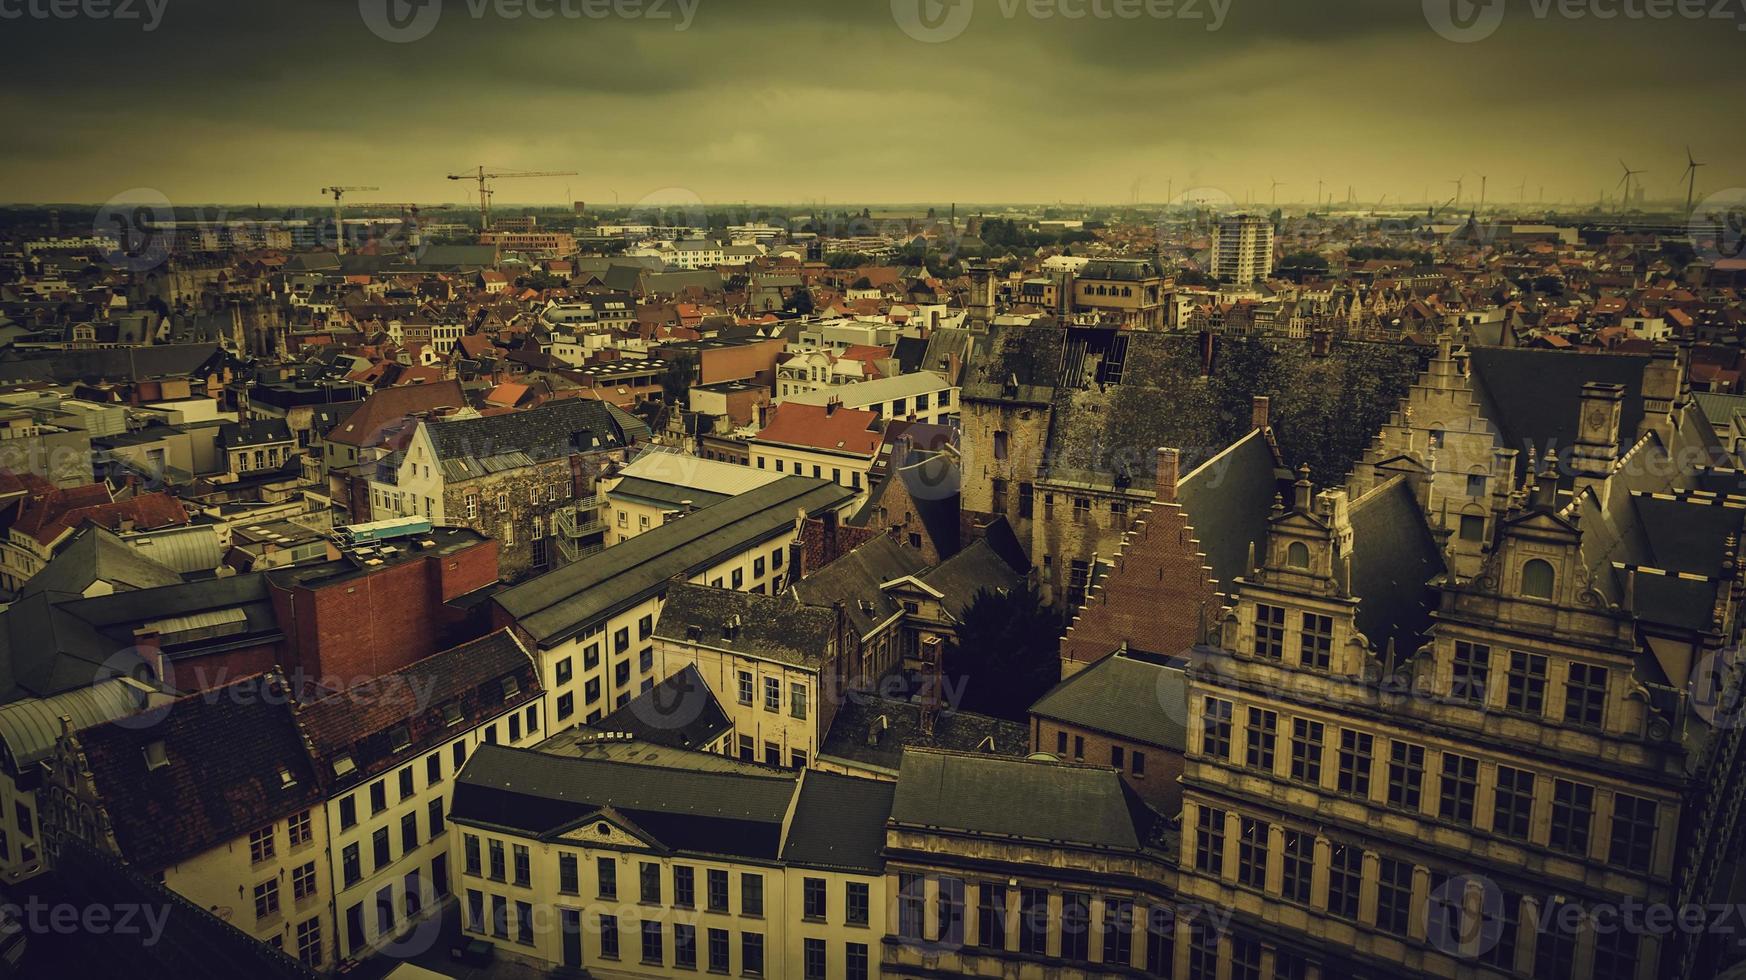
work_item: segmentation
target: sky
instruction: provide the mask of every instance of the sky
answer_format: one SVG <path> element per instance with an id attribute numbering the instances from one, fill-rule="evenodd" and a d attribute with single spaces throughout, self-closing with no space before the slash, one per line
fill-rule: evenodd
<path id="1" fill-rule="evenodd" d="M 379 186 L 355 200 L 462 204 L 475 185 L 444 177 L 474 167 L 577 171 L 577 176 L 501 182 L 496 203 L 864 203 L 909 202 L 1153 203 L 1185 195 L 1266 204 L 1277 179 L 1280 203 L 1313 200 L 1318 178 L 1337 199 L 1414 201 L 1476 198 L 1484 174 L 1490 202 L 1543 199 L 1591 202 L 1618 189 L 1622 158 L 1639 170 L 1650 197 L 1683 202 L 1686 145 L 1701 162 L 1697 196 L 1746 185 L 1746 91 L 1736 71 L 1746 51 L 1746 0 L 1546 0 L 1182 0 L 0 0 L 0 202 L 100 202 L 146 189 L 177 203 L 317 204 L 327 184 Z"/>

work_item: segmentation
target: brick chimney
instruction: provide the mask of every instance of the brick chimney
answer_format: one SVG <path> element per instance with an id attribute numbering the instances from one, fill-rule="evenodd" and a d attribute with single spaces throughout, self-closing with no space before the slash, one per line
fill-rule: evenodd
<path id="1" fill-rule="evenodd" d="M 1575 487 L 1579 490 L 1584 486 L 1604 484 L 1620 454 L 1622 407 L 1625 390 L 1622 385 L 1591 382 L 1583 386 L 1580 402 L 1577 439 L 1571 453 L 1569 464 L 1576 477 Z"/>
<path id="2" fill-rule="evenodd" d="M 1180 450 L 1173 448 L 1159 448 L 1157 452 L 1155 498 L 1160 503 L 1177 503 L 1180 471 Z"/>
<path id="3" fill-rule="evenodd" d="M 1267 430 L 1270 426 L 1270 398 L 1266 396 L 1253 396 L 1252 401 L 1252 430 Z"/>
<path id="4" fill-rule="evenodd" d="M 827 417 L 834 416 L 835 411 L 842 406 L 842 402 L 839 396 L 832 395 L 827 400 L 825 407 Z"/>

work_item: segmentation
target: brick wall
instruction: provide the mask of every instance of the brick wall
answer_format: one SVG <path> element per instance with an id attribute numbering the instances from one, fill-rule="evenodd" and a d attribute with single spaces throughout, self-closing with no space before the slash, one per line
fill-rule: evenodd
<path id="1" fill-rule="evenodd" d="M 1031 723 L 1032 751 L 1058 754 L 1063 761 L 1110 767 L 1112 763 L 1112 748 L 1122 748 L 1122 772 L 1124 781 L 1152 806 L 1168 816 L 1180 813 L 1181 789 L 1178 780 L 1183 770 L 1183 755 L 1163 747 L 1119 739 L 1107 734 L 1033 716 Z M 1144 754 L 1144 774 L 1134 774 L 1132 761 L 1135 750 Z M 1061 734 L 1066 735 L 1066 752 L 1058 752 Z M 1083 740 L 1083 752 L 1077 754 L 1078 740 Z"/>

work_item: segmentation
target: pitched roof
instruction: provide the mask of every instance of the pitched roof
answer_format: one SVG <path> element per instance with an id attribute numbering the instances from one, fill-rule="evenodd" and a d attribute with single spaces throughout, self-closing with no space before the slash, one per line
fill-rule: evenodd
<path id="1" fill-rule="evenodd" d="M 246 835 L 253 830 L 320 803 L 323 796 L 279 678 L 259 675 L 175 701 L 157 712 L 90 728 L 77 736 L 122 853 L 132 864 L 156 870 Z M 146 747 L 160 742 L 167 763 L 154 768 L 148 761 Z"/>
<path id="2" fill-rule="evenodd" d="M 814 868 L 876 873 L 883 868 L 882 852 L 885 844 L 885 827 L 897 786 L 893 782 L 852 777 L 820 770 L 807 770 L 802 777 L 799 794 L 782 853 L 784 863 Z"/>
<path id="3" fill-rule="evenodd" d="M 1119 651 L 1090 665 L 1055 686 L 1030 707 L 1031 714 L 1179 752 L 1187 752 L 1187 675 L 1180 662 L 1145 653 Z"/>
<path id="4" fill-rule="evenodd" d="M 373 447 L 382 443 L 388 435 L 407 423 L 412 415 L 442 408 L 463 408 L 467 403 L 458 381 L 449 380 L 432 384 L 412 385 L 381 389 L 372 394 L 346 419 L 327 433 L 328 441 L 361 448 Z"/>
<path id="5" fill-rule="evenodd" d="M 182 581 L 180 574 L 145 555 L 103 527 L 88 526 L 76 532 L 48 563 L 26 582 L 20 593 L 53 592 L 81 595 L 96 582 L 106 582 L 117 591 L 177 584 Z"/>
<path id="6" fill-rule="evenodd" d="M 628 442 L 618 419 L 599 401 L 587 399 L 565 399 L 522 412 L 423 424 L 447 480 L 466 480 L 504 469 L 585 453 L 624 447 Z"/>
<path id="7" fill-rule="evenodd" d="M 1133 799 L 1116 770 L 1000 757 L 914 749 L 905 754 L 892 807 L 892 824 L 1137 851 L 1151 835 L 1150 820 L 1156 817 Z"/>
<path id="8" fill-rule="evenodd" d="M 57 490 L 42 498 L 26 500 L 12 529 L 29 535 L 45 546 L 52 544 L 66 532 L 88 521 L 114 530 L 129 522 L 142 530 L 184 525 L 189 522 L 188 514 L 174 497 L 164 493 L 150 493 L 120 500 L 110 500 L 108 490 L 100 484 L 64 490 Z"/>
<path id="9" fill-rule="evenodd" d="M 599 732 L 630 736 L 640 742 L 692 750 L 703 750 L 734 726 L 694 664 L 689 663 L 683 668 L 587 727 Z"/>
<path id="10" fill-rule="evenodd" d="M 870 458 L 875 455 L 882 441 L 879 415 L 869 411 L 800 403 L 790 401 L 777 406 L 768 423 L 755 437 L 756 441 L 835 452 Z"/>
<path id="11" fill-rule="evenodd" d="M 603 616 L 662 590 L 673 576 L 693 574 L 760 541 L 773 539 L 792 526 L 797 509 L 816 515 L 842 506 L 854 493 L 832 482 L 790 476 L 658 527 L 580 561 L 500 592 L 493 600 L 543 646 L 562 642 Z"/>
<path id="12" fill-rule="evenodd" d="M 810 571 L 792 585 L 792 591 L 802 602 L 817 606 L 829 606 L 836 601 L 842 601 L 850 623 L 862 637 L 870 634 L 876 627 L 898 613 L 900 607 L 881 587 L 883 583 L 921 572 L 927 566 L 918 553 L 899 544 L 886 535 L 879 535 L 820 569 Z"/>
<path id="13" fill-rule="evenodd" d="M 1409 483 L 1403 475 L 1381 485 L 1351 505 L 1349 519 L 1352 530 L 1352 590 L 1360 599 L 1355 615 L 1357 626 L 1380 655 L 1392 641 L 1397 658 L 1411 657 L 1423 643 L 1437 600 L 1428 582 L 1447 570 Z"/>
<path id="14" fill-rule="evenodd" d="M 766 596 L 727 589 L 677 583 L 669 589 L 655 629 L 656 635 L 673 641 L 687 642 L 812 669 L 820 667 L 829 653 L 836 621 L 831 609 L 803 605 L 790 596 Z"/>

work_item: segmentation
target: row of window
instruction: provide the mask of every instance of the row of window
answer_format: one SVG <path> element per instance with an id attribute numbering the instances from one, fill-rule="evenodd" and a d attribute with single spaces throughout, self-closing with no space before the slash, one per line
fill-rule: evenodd
<path id="1" fill-rule="evenodd" d="M 378 937 L 391 937 L 403 921 L 412 922 L 426 913 L 425 874 L 416 869 L 406 874 L 401 883 L 401 903 L 397 906 L 395 900 L 395 885 L 391 882 L 378 889 L 371 900 L 375 908 L 376 932 Z M 346 911 L 344 929 L 348 955 L 354 956 L 369 945 L 365 931 L 365 903 L 352 904 Z M 433 855 L 429 876 L 431 911 L 435 911 L 449 892 L 446 854 Z"/>
<path id="2" fill-rule="evenodd" d="M 841 468 L 832 468 L 830 480 L 834 483 L 858 490 L 862 488 L 862 471 L 850 469 L 849 482 L 845 484 L 843 480 L 843 472 Z M 768 461 L 773 461 L 773 470 L 778 473 L 788 472 L 787 463 L 783 458 L 760 455 L 756 457 L 756 468 L 765 469 Z M 824 479 L 822 465 L 812 464 L 811 476 L 815 479 Z M 796 475 L 805 475 L 803 463 L 795 460 L 791 471 Z"/>
<path id="3" fill-rule="evenodd" d="M 277 823 L 250 832 L 249 847 L 251 864 L 260 864 L 274 857 L 276 853 Z M 312 811 L 304 810 L 290 816 L 286 822 L 286 835 L 289 848 L 293 849 L 312 842 Z M 23 811 L 19 818 L 22 825 L 28 816 L 28 811 Z"/>
<path id="4" fill-rule="evenodd" d="M 781 678 L 776 676 L 764 676 L 763 680 L 762 705 L 766 712 L 781 713 L 783 709 L 783 695 Z M 808 717 L 808 694 L 806 685 L 802 682 L 791 682 L 789 686 L 787 708 L 789 716 L 802 721 Z M 740 705 L 751 706 L 755 703 L 756 686 L 754 672 L 740 669 L 737 673 L 737 700 Z"/>
<path id="5" fill-rule="evenodd" d="M 1202 717 L 1201 751 L 1204 756 L 1303 784 L 1414 813 L 1423 813 L 1428 751 L 1424 746 L 1389 738 L 1385 786 L 1372 785 L 1377 762 L 1377 737 L 1355 729 L 1337 728 L 1336 767 L 1330 784 L 1323 774 L 1329 726 L 1308 718 L 1289 718 L 1289 757 L 1282 769 L 1277 758 L 1282 718 L 1273 710 L 1253 705 L 1245 706 L 1242 758 L 1235 755 L 1235 706 L 1229 701 L 1207 696 Z M 1445 750 L 1441 751 L 1435 813 L 1441 819 L 1526 843 L 1541 844 L 1578 857 L 1589 857 L 1596 815 L 1596 786 L 1560 777 L 1544 777 L 1520 767 L 1496 765 L 1490 825 L 1476 816 L 1481 760 Z M 1655 856 L 1657 804 L 1651 799 L 1614 791 L 1608 857 L 1612 865 L 1638 871 L 1650 871 Z M 1544 840 L 1536 832 L 1532 816 L 1537 797 L 1549 797 L 1550 823 Z"/>
<path id="6" fill-rule="evenodd" d="M 1366 852 L 1357 844 L 1333 841 L 1328 849 L 1325 884 L 1316 888 L 1316 838 L 1313 832 L 1283 828 L 1279 854 L 1274 855 L 1274 826 L 1265 820 L 1238 815 L 1236 882 L 1269 893 L 1268 876 L 1276 857 L 1280 868 L 1279 897 L 1291 903 L 1324 910 L 1332 916 L 1369 925 L 1400 938 L 1410 938 L 1418 925 L 1427 941 L 1443 949 L 1460 949 L 1469 938 L 1484 936 L 1474 951 L 1485 963 L 1510 971 L 1516 968 L 1522 896 L 1507 894 L 1497 901 L 1470 902 L 1468 891 L 1481 885 L 1457 874 L 1427 866 L 1428 888 L 1423 896 L 1415 896 L 1415 874 L 1420 865 L 1384 854 L 1375 854 L 1375 896 L 1373 909 L 1364 908 L 1363 895 L 1366 873 Z M 1224 878 L 1229 817 L 1223 809 L 1200 807 L 1195 823 L 1195 864 L 1200 873 Z M 1568 916 L 1544 918 L 1554 927 L 1538 933 L 1533 976 L 1570 980 L 1577 933 L 1558 924 Z M 1636 975 L 1637 937 L 1623 928 L 1596 934 L 1593 977 L 1626 980 Z M 1484 917 L 1483 929 L 1474 914 Z"/>
<path id="7" fill-rule="evenodd" d="M 1119 745 L 1112 745 L 1109 750 L 1109 765 L 1119 771 L 1129 768 L 1134 778 L 1144 778 L 1146 771 L 1146 754 L 1138 749 L 1128 750 Z M 1056 755 L 1064 760 L 1068 756 L 1069 734 L 1064 730 L 1057 730 L 1056 735 Z M 1085 738 L 1075 734 L 1072 738 L 1072 759 L 1076 762 L 1085 762 Z"/>
<path id="8" fill-rule="evenodd" d="M 1481 707 L 1496 707 L 1498 698 L 1491 683 L 1495 665 L 1504 666 L 1502 706 L 1508 711 L 1544 718 L 1550 705 L 1548 695 L 1550 659 L 1545 655 L 1514 651 L 1498 655 L 1487 645 L 1458 641 L 1454 645 L 1450 696 L 1459 701 Z M 1601 666 L 1573 661 L 1564 665 L 1562 720 L 1569 725 L 1598 730 L 1604 723 L 1610 670 Z"/>

